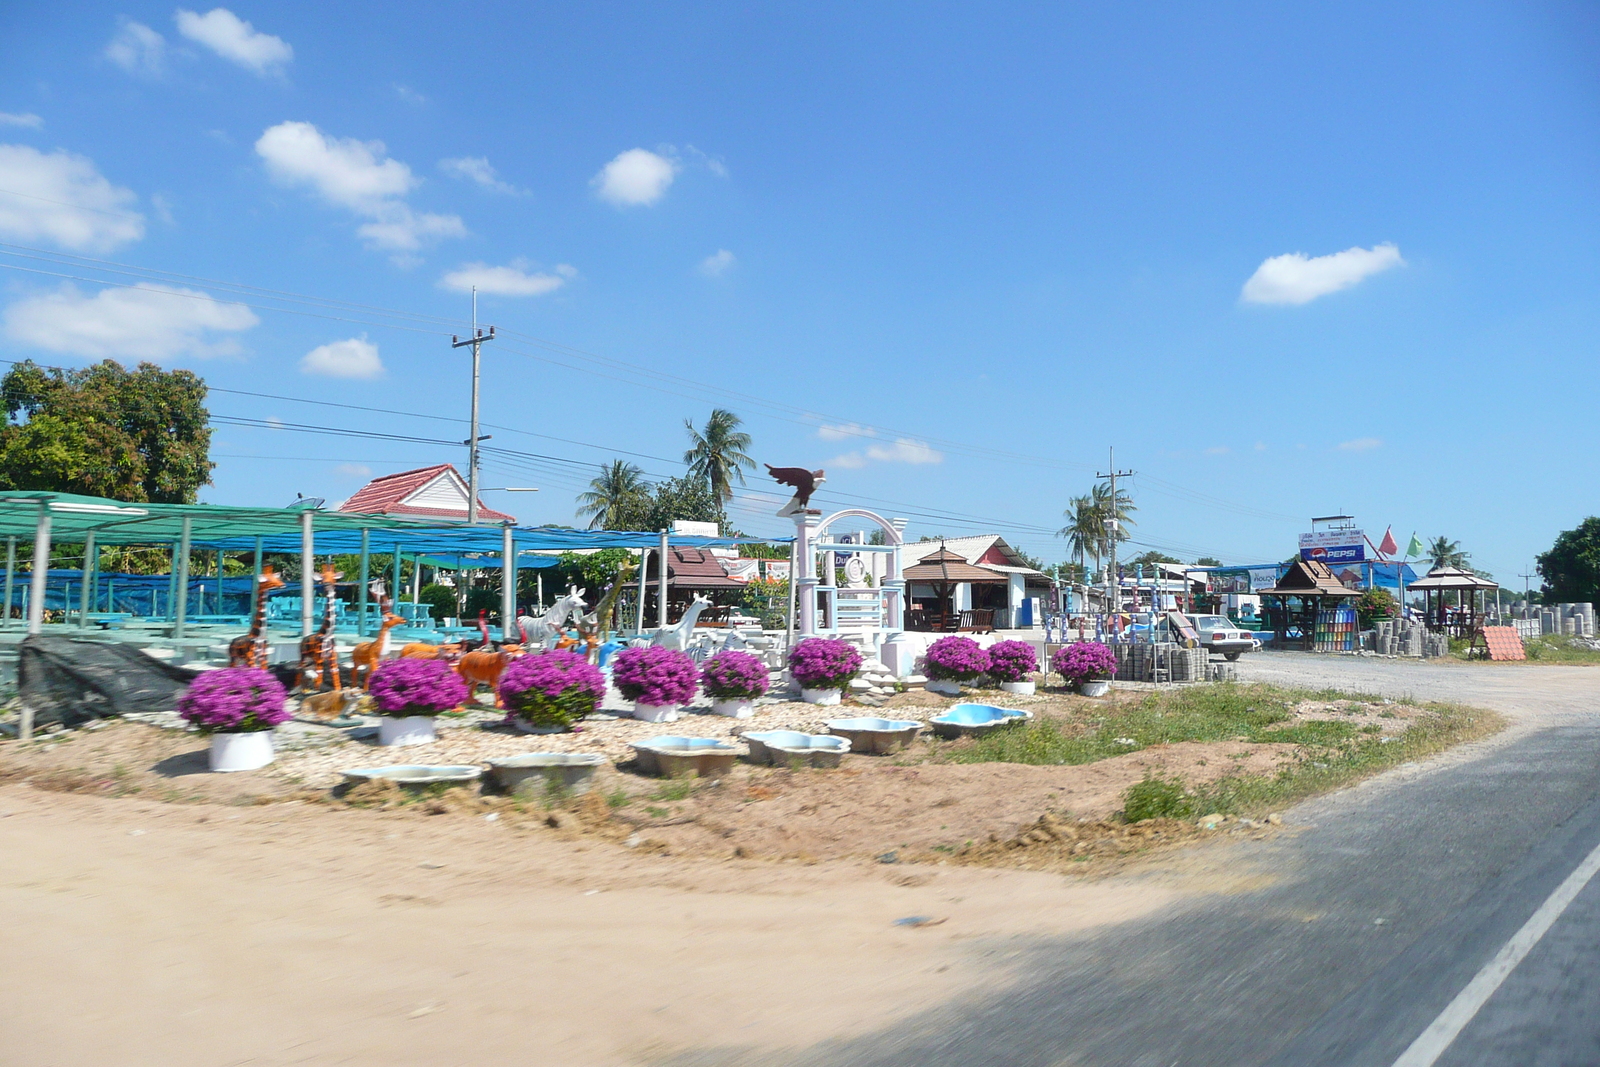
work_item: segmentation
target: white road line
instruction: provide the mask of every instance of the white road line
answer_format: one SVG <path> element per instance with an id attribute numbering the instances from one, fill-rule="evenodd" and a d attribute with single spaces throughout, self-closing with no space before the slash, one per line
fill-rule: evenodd
<path id="1" fill-rule="evenodd" d="M 1544 902 L 1519 930 L 1401 1055 L 1392 1067 L 1431 1067 L 1557 920 L 1600 869 L 1600 846 L 1597 846 Z"/>

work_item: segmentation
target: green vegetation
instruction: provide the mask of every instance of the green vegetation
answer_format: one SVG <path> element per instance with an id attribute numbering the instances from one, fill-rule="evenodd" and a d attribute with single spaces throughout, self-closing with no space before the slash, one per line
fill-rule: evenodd
<path id="1" fill-rule="evenodd" d="M 1187 792 L 1181 780 L 1150 775 L 1124 792 L 1124 818 L 1129 822 L 1137 822 L 1153 818 L 1185 818 L 1194 815 L 1192 795 Z"/>
<path id="2" fill-rule="evenodd" d="M 1600 517 L 1591 516 L 1583 520 L 1576 529 L 1562 532 L 1556 539 L 1551 549 L 1536 557 L 1537 568 L 1543 579 L 1542 599 L 1545 604 L 1600 602 Z"/>
<path id="3" fill-rule="evenodd" d="M 661 801 L 674 802 L 685 800 L 694 792 L 698 780 L 693 775 L 667 780 L 661 785 L 653 795 L 652 799 Z"/>
<path id="4" fill-rule="evenodd" d="M 1547 635 L 1538 638 L 1524 639 L 1524 647 L 1528 660 L 1542 663 L 1557 664 L 1600 664 L 1600 651 L 1593 650 L 1577 638 L 1563 635 Z"/>

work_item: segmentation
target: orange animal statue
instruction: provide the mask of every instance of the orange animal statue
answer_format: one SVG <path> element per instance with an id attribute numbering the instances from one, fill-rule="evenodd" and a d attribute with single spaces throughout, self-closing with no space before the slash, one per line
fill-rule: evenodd
<path id="1" fill-rule="evenodd" d="M 498 650 L 492 650 L 493 646 L 483 647 L 465 653 L 454 663 L 454 668 L 468 685 L 469 693 L 474 693 L 478 684 L 488 685 L 491 689 L 497 687 L 499 678 L 511 660 L 525 654 L 524 645 L 508 642 L 501 645 Z M 485 634 L 487 639 L 486 623 Z"/>
<path id="2" fill-rule="evenodd" d="M 267 598 L 272 589 L 281 588 L 285 584 L 271 566 L 264 566 L 256 590 L 256 603 L 249 633 L 233 639 L 229 645 L 229 666 L 265 669 L 268 664 L 268 646 L 264 635 Z"/>
<path id="3" fill-rule="evenodd" d="M 321 688 L 325 681 L 331 681 L 331 688 L 336 691 L 342 688 L 336 646 L 333 632 L 336 606 L 335 595 L 335 584 L 340 576 L 330 565 L 325 565 L 321 573 L 325 596 L 326 606 L 323 623 L 319 631 L 302 638 L 300 645 L 300 660 L 297 687 L 303 691 L 315 691 Z"/>
<path id="4" fill-rule="evenodd" d="M 359 643 L 352 649 L 352 681 L 364 690 L 368 688 L 372 673 L 389 652 L 392 643 L 389 631 L 405 622 L 402 616 L 392 614 L 392 601 L 384 598 L 379 601 L 383 616 L 378 635 L 374 640 Z"/>
<path id="5" fill-rule="evenodd" d="M 452 642 L 434 645 L 423 642 L 411 642 L 401 647 L 399 654 L 400 658 L 442 659 L 453 662 L 464 650 L 460 642 Z"/>

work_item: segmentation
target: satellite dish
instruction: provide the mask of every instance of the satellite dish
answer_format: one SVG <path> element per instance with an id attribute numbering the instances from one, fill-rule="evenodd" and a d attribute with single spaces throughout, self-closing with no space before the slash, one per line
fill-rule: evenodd
<path id="1" fill-rule="evenodd" d="M 325 503 L 325 498 L 307 497 L 297 493 L 297 499 L 286 506 L 291 510 L 314 510 L 321 509 Z"/>

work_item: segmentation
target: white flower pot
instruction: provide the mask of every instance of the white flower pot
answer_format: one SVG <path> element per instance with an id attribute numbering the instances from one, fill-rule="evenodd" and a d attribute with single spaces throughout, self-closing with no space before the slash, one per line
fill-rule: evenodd
<path id="1" fill-rule="evenodd" d="M 209 759 L 210 770 L 214 772 L 232 772 L 258 769 L 272 763 L 275 757 L 270 730 L 217 733 L 212 735 Z"/>
<path id="2" fill-rule="evenodd" d="M 1036 683 L 1032 680 L 1013 682 L 1000 682 L 1000 689 L 1004 692 L 1014 695 L 1034 695 L 1036 691 Z"/>
<path id="3" fill-rule="evenodd" d="M 713 701 L 711 707 L 714 714 L 742 719 L 753 717 L 754 707 L 752 699 L 747 699 L 735 698 L 731 699 L 717 699 Z"/>
<path id="4" fill-rule="evenodd" d="M 963 690 L 961 683 L 954 680 L 932 678 L 925 683 L 925 690 L 938 694 L 949 696 L 960 696 Z"/>
<path id="5" fill-rule="evenodd" d="M 515 728 L 520 732 L 538 735 L 561 733 L 570 731 L 571 727 L 550 725 L 536 725 L 522 718 L 516 717 L 512 721 Z"/>
<path id="6" fill-rule="evenodd" d="M 380 718 L 378 739 L 381 746 L 404 746 L 428 744 L 436 740 L 435 718 L 431 716 L 385 717 Z"/>
<path id="7" fill-rule="evenodd" d="M 815 689 L 802 687 L 801 694 L 803 702 L 813 704 L 825 706 L 832 706 L 840 704 L 842 691 L 838 689 Z"/>
<path id="8" fill-rule="evenodd" d="M 632 714 L 635 719 L 647 722 L 656 723 L 676 721 L 680 716 L 681 705 L 656 705 L 636 704 Z"/>
<path id="9" fill-rule="evenodd" d="M 1098 679 L 1082 682 L 1079 686 L 1079 691 L 1082 695 L 1090 697 L 1099 697 L 1107 695 L 1111 687 L 1110 680 Z"/>

